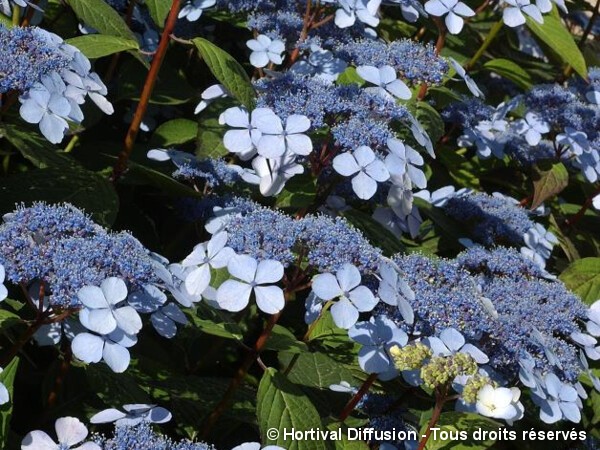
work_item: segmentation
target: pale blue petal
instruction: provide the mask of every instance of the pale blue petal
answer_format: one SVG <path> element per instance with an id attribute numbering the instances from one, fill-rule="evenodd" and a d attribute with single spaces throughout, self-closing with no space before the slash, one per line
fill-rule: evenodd
<path id="1" fill-rule="evenodd" d="M 113 408 L 109 408 L 98 413 L 94 415 L 89 419 L 90 423 L 97 424 L 106 423 L 110 423 L 122 418 L 127 415 L 123 412 Z"/>
<path id="2" fill-rule="evenodd" d="M 282 289 L 277 286 L 258 286 L 254 288 L 257 306 L 263 311 L 268 314 L 275 314 L 282 310 L 285 304 L 284 295 Z"/>
<path id="3" fill-rule="evenodd" d="M 338 283 L 339 281 L 339 286 L 343 292 L 348 292 L 359 285 L 361 281 L 361 276 L 359 271 L 353 264 L 346 263 L 337 271 L 336 276 Z"/>
<path id="4" fill-rule="evenodd" d="M 360 367 L 367 373 L 381 373 L 386 372 L 389 368 L 390 362 L 384 350 L 375 347 L 365 346 L 358 351 L 358 359 Z"/>
<path id="5" fill-rule="evenodd" d="M 279 281 L 283 278 L 284 272 L 284 268 L 282 264 L 278 261 L 274 260 L 264 260 L 259 262 L 256 270 L 256 274 L 254 279 L 256 283 L 261 284 L 271 283 L 275 283 Z"/>
<path id="6" fill-rule="evenodd" d="M 100 287 L 106 299 L 110 304 L 114 305 L 124 300 L 127 296 L 127 288 L 124 281 L 121 278 L 111 277 L 106 279 L 102 282 Z"/>
<path id="7" fill-rule="evenodd" d="M 252 292 L 252 287 L 248 284 L 239 282 L 235 280 L 227 280 L 219 286 L 216 296 L 216 301 L 220 308 L 230 311 L 235 312 L 241 311 L 243 309 L 248 305 L 251 292 Z"/>
<path id="8" fill-rule="evenodd" d="M 202 265 L 193 270 L 186 276 L 184 284 L 187 291 L 192 295 L 196 297 L 200 297 L 202 293 L 208 286 L 210 282 L 211 276 L 210 269 L 207 263 Z"/>
<path id="9" fill-rule="evenodd" d="M 133 307 L 129 306 L 123 306 L 125 307 L 118 308 L 113 311 L 116 320 L 119 328 L 128 334 L 136 334 L 140 331 L 142 327 L 142 323 L 141 318 L 137 312 Z"/>
<path id="10" fill-rule="evenodd" d="M 253 282 L 255 279 L 258 263 L 255 259 L 250 256 L 246 255 L 234 255 L 230 260 L 227 267 L 230 274 L 239 279 L 249 283 Z"/>
<path id="11" fill-rule="evenodd" d="M 377 304 L 378 300 L 368 288 L 364 286 L 358 286 L 349 293 L 349 297 L 351 301 L 359 312 L 367 312 L 372 310 Z"/>
<path id="12" fill-rule="evenodd" d="M 354 325 L 358 319 L 359 315 L 358 311 L 348 299 L 343 297 L 331 307 L 331 312 L 335 325 L 339 327 L 339 328 L 348 329 Z"/>
<path id="13" fill-rule="evenodd" d="M 73 340 L 71 344 L 72 352 L 78 359 L 87 363 L 98 363 L 102 358 L 102 353 L 104 345 L 104 341 L 101 337 L 88 333 L 79 333 Z"/>
<path id="14" fill-rule="evenodd" d="M 105 309 L 94 309 L 92 310 L 83 308 L 79 313 L 79 319 L 82 325 L 88 329 L 102 335 L 109 334 L 117 328 L 117 322 L 111 310 L 107 308 Z"/>
<path id="15" fill-rule="evenodd" d="M 120 345 L 112 342 L 108 340 L 105 344 L 102 355 L 103 359 L 113 372 L 118 373 L 122 373 L 126 370 L 129 365 L 130 361 L 130 355 L 128 350 Z"/>
<path id="16" fill-rule="evenodd" d="M 77 296 L 78 298 L 85 307 L 95 309 L 104 308 L 108 308 L 108 303 L 102 291 L 99 287 L 95 286 L 84 286 L 78 291 Z"/>
<path id="17" fill-rule="evenodd" d="M 465 344 L 465 340 L 460 332 L 453 328 L 446 328 L 441 332 L 439 337 L 448 349 L 452 352 L 457 352 Z"/>
<path id="18" fill-rule="evenodd" d="M 367 200 L 373 197 L 377 190 L 377 182 L 370 177 L 361 170 L 352 180 L 352 187 L 354 192 L 360 199 Z"/>
<path id="19" fill-rule="evenodd" d="M 343 153 L 333 158 L 333 167 L 336 172 L 343 176 L 350 176 L 361 170 L 355 159 L 353 155 L 349 153 Z"/>
<path id="20" fill-rule="evenodd" d="M 335 276 L 329 273 L 326 273 L 317 275 L 313 278 L 312 287 L 313 292 L 321 299 L 327 301 L 342 295 L 343 292 L 339 285 L 337 280 Z"/>

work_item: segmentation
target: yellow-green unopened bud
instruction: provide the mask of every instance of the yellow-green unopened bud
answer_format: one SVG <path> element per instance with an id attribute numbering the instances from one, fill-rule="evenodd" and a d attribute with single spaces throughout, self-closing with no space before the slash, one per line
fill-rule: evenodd
<path id="1" fill-rule="evenodd" d="M 390 349 L 390 353 L 394 362 L 396 368 L 401 371 L 419 369 L 423 364 L 425 360 L 432 356 L 432 352 L 428 347 L 420 343 L 417 343 L 413 345 L 409 345 L 403 348 L 395 346 Z"/>
<path id="2" fill-rule="evenodd" d="M 480 374 L 476 374 L 468 379 L 463 389 L 462 397 L 465 403 L 471 404 L 477 402 L 477 394 L 485 385 L 489 385 L 496 386 L 489 377 Z"/>
<path id="3" fill-rule="evenodd" d="M 434 357 L 426 364 L 422 367 L 420 375 L 426 386 L 432 389 L 445 384 L 452 380 L 457 376 L 462 375 L 474 375 L 477 371 L 477 363 L 471 356 L 465 353 L 457 353 L 447 357 Z"/>

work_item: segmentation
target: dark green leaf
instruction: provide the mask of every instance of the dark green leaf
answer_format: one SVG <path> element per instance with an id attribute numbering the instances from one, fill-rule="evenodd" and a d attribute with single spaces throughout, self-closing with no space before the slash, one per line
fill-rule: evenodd
<path id="1" fill-rule="evenodd" d="M 38 134 L 25 129 L 21 129 L 13 125 L 7 124 L 0 127 L 0 137 L 4 137 L 27 159 L 35 166 L 41 169 L 51 167 L 76 166 L 75 161 L 65 154 L 60 152 L 60 150 Z"/>
<path id="2" fill-rule="evenodd" d="M 484 69 L 494 72 L 513 82 L 520 87 L 524 89 L 528 89 L 532 87 L 533 81 L 530 75 L 521 66 L 510 60 L 499 58 L 487 62 L 483 65 Z"/>
<path id="3" fill-rule="evenodd" d="M 77 16 L 84 24 L 92 27 L 103 34 L 121 37 L 127 40 L 137 41 L 133 33 L 119 14 L 103 0 L 68 0 L 68 3 L 74 11 Z"/>
<path id="4" fill-rule="evenodd" d="M 276 207 L 283 208 L 288 207 L 298 209 L 307 207 L 313 204 L 316 197 L 316 179 L 314 179 L 308 171 L 304 173 L 296 176 L 287 182 L 285 187 L 277 197 L 276 203 Z"/>
<path id="5" fill-rule="evenodd" d="M 194 197 L 202 197 L 202 195 L 190 187 L 177 181 L 170 176 L 146 166 L 129 161 L 129 166 L 130 174 L 141 177 L 151 184 L 162 189 L 164 193 L 168 195 Z"/>
<path id="6" fill-rule="evenodd" d="M 27 204 L 37 201 L 46 201 L 50 203 L 68 202 L 84 210 L 105 226 L 109 226 L 114 222 L 118 208 L 118 197 L 111 183 L 105 177 L 77 166 L 55 168 L 37 169 L 13 175 L 4 179 L 3 184 L 0 188 L 0 212 L 4 213 L 12 211 L 17 203 L 23 202 Z"/>
<path id="7" fill-rule="evenodd" d="M 332 359 L 324 353 L 315 352 L 315 353 L 304 352 L 298 355 L 293 367 L 288 374 L 288 378 L 291 382 L 302 385 L 322 389 L 329 389 L 330 384 L 338 384 L 342 381 L 352 382 L 353 378 L 352 372 L 344 365 Z M 292 353 L 280 353 L 280 361 L 283 367 L 287 367 L 292 359 Z"/>
<path id="8" fill-rule="evenodd" d="M 580 75 L 584 78 L 587 78 L 587 69 L 585 60 L 572 35 L 562 23 L 560 19 L 549 15 L 545 15 L 543 24 L 538 23 L 529 17 L 527 17 L 527 25 L 534 35 L 547 46 L 560 58 L 561 62 L 570 65 Z"/>
<path id="9" fill-rule="evenodd" d="M 533 181 L 534 192 L 531 209 L 535 209 L 539 206 L 546 200 L 561 192 L 568 185 L 569 177 L 566 167 L 560 162 L 555 162 L 546 161 L 538 163 L 534 166 Z"/>
<path id="10" fill-rule="evenodd" d="M 185 143 L 196 139 L 198 132 L 198 122 L 187 119 L 180 118 L 165 122 L 157 128 L 152 137 L 152 144 L 158 146 L 168 147 Z"/>
<path id="11" fill-rule="evenodd" d="M 278 445 L 290 450 L 327 450 L 324 440 L 284 440 L 284 429 L 302 431 L 323 427 L 319 414 L 309 399 L 296 384 L 292 383 L 283 375 L 272 368 L 268 368 L 264 373 L 259 386 L 257 397 L 257 414 L 263 445 Z M 278 439 L 269 439 L 266 432 L 270 429 L 275 429 L 279 431 Z"/>
<path id="12" fill-rule="evenodd" d="M 237 99 L 250 110 L 254 108 L 255 98 L 255 93 L 249 78 L 247 74 L 243 68 L 232 56 L 209 41 L 202 38 L 196 38 L 193 41 L 202 57 L 217 80 Z"/>
<path id="13" fill-rule="evenodd" d="M 172 2 L 171 0 L 146 0 L 145 3 L 155 24 L 162 28 L 170 10 Z"/>
<path id="14" fill-rule="evenodd" d="M 337 81 L 336 79 L 337 84 L 343 85 L 347 85 L 356 84 L 362 86 L 365 82 L 357 73 L 355 67 L 349 67 L 339 75 Z"/>
<path id="15" fill-rule="evenodd" d="M 226 155 L 230 152 L 223 146 L 223 127 L 219 124 L 217 119 L 214 118 L 200 119 L 196 154 L 198 158 L 218 158 Z"/>
<path id="16" fill-rule="evenodd" d="M 117 36 L 101 34 L 91 34 L 76 37 L 66 40 L 67 43 L 76 47 L 89 59 L 95 59 L 99 58 L 123 51 L 128 50 L 139 49 L 138 41 Z"/>
<path id="17" fill-rule="evenodd" d="M 0 330 L 4 330 L 14 325 L 22 322 L 22 319 L 17 315 L 4 309 L 0 309 Z"/>
<path id="18" fill-rule="evenodd" d="M 307 346 L 302 342 L 298 341 L 292 333 L 284 327 L 279 325 L 275 325 L 271 334 L 265 346 L 266 351 L 267 350 L 283 351 L 293 353 L 300 353 L 307 350 Z"/>
<path id="19" fill-rule="evenodd" d="M 585 303 L 590 304 L 594 302 L 600 298 L 600 258 L 589 257 L 578 260 L 572 263 L 559 277 L 569 289 L 579 295 Z"/>

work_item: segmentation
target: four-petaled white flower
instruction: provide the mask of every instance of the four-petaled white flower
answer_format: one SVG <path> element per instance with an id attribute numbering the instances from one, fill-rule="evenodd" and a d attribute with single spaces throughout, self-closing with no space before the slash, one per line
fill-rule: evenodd
<path id="1" fill-rule="evenodd" d="M 376 16 L 382 0 L 337 0 L 340 7 L 336 12 L 335 17 L 335 24 L 340 28 L 346 28 L 352 26 L 357 20 L 375 28 L 379 23 L 379 18 Z"/>
<path id="2" fill-rule="evenodd" d="M 168 422 L 172 419 L 172 414 L 165 408 L 152 404 L 124 404 L 123 408 L 125 412 L 119 410 L 115 408 L 110 408 L 99 412 L 90 418 L 90 423 L 97 424 L 114 422 L 116 426 L 134 426 L 142 422 L 156 423 L 160 424 Z"/>
<path id="3" fill-rule="evenodd" d="M 178 18 L 186 18 L 190 22 L 198 20 L 201 16 L 204 10 L 215 5 L 217 0 L 191 0 L 185 5 L 181 9 L 178 14 Z"/>
<path id="4" fill-rule="evenodd" d="M 263 260 L 259 262 L 250 256 L 246 255 L 237 255 L 231 258 L 227 266 L 229 273 L 241 281 L 230 279 L 222 283 L 217 290 L 216 301 L 221 308 L 233 312 L 241 311 L 248 305 L 251 293 L 254 292 L 257 305 L 263 312 L 270 314 L 276 314 L 284 307 L 285 301 L 282 289 L 271 283 L 276 283 L 282 279 L 284 272 L 283 265 L 277 260 Z"/>
<path id="5" fill-rule="evenodd" d="M 229 130 L 224 134 L 223 143 L 226 149 L 233 153 L 237 153 L 241 160 L 250 160 L 256 153 L 256 145 L 261 136 L 261 134 L 257 127 L 257 122 L 260 117 L 265 114 L 273 114 L 269 108 L 257 108 L 253 110 L 251 114 L 243 107 L 232 107 L 224 111 L 219 118 L 220 125 L 227 125 L 235 129 Z"/>
<path id="6" fill-rule="evenodd" d="M 354 325 L 359 317 L 359 312 L 367 312 L 372 310 L 377 305 L 378 300 L 369 289 L 365 286 L 360 285 L 361 281 L 361 276 L 359 270 L 351 264 L 346 263 L 337 271 L 335 275 L 328 273 L 319 274 L 313 278 L 312 287 L 313 292 L 324 301 L 338 299 L 331 308 L 332 317 L 336 325 L 341 328 L 348 329 Z"/>
<path id="7" fill-rule="evenodd" d="M 540 116 L 532 112 L 528 112 L 525 116 L 525 119 L 522 119 L 516 122 L 516 128 L 517 134 L 524 135 L 528 144 L 533 146 L 538 145 L 542 138 L 542 135 L 549 132 L 550 128 L 547 122 L 543 120 Z"/>
<path id="8" fill-rule="evenodd" d="M 407 100 L 411 98 L 412 94 L 407 85 L 402 81 L 398 79 L 395 69 L 392 66 L 386 65 L 378 68 L 373 66 L 361 66 L 357 67 L 356 71 L 361 78 L 370 83 L 375 84 L 378 88 L 366 88 L 367 91 L 373 91 L 380 95 L 389 97 L 393 96 L 402 99 Z"/>
<path id="9" fill-rule="evenodd" d="M 540 9 L 537 5 L 531 3 L 530 0 L 501 0 L 506 6 L 503 11 L 503 22 L 510 27 L 516 27 L 526 23 L 526 19 L 523 13 L 525 13 L 537 22 L 541 24 L 543 23 L 543 18 Z"/>
<path id="10" fill-rule="evenodd" d="M 343 153 L 337 156 L 333 160 L 333 167 L 340 175 L 348 177 L 353 176 L 352 181 L 353 190 L 359 198 L 366 200 L 371 198 L 377 192 L 377 183 L 385 181 L 389 179 L 390 175 L 384 163 L 378 158 L 370 147 L 366 146 L 361 146 L 351 153 Z"/>
<path id="11" fill-rule="evenodd" d="M 272 159 L 261 156 L 256 156 L 252 161 L 252 165 L 259 180 L 259 189 L 262 195 L 267 196 L 273 196 L 279 194 L 284 187 L 286 182 L 294 176 L 304 172 L 304 168 L 301 164 L 297 164 L 294 156 L 289 154 L 285 154 L 280 157 Z"/>
<path id="12" fill-rule="evenodd" d="M 287 117 L 284 127 L 283 122 L 274 112 L 265 107 L 265 112 L 256 117 L 256 125 L 261 134 L 256 146 L 259 154 L 268 158 L 278 158 L 287 153 L 298 155 L 308 155 L 313 149 L 311 138 L 304 133 L 309 130 L 311 123 L 307 116 L 294 114 Z"/>
<path id="13" fill-rule="evenodd" d="M 258 35 L 255 39 L 247 40 L 247 46 L 253 51 L 250 55 L 250 63 L 255 67 L 262 68 L 271 63 L 278 65 L 282 63 L 283 59 L 282 53 L 285 51 L 285 46 L 284 42 L 278 39 L 273 40 L 265 35 Z"/>
<path id="14" fill-rule="evenodd" d="M 85 425 L 78 419 L 74 417 L 63 417 L 56 420 L 55 425 L 55 429 L 58 439 L 58 444 L 46 433 L 40 430 L 30 431 L 24 438 L 21 443 L 21 450 L 102 450 L 98 444 L 91 442 L 86 442 L 76 447 L 73 447 L 81 442 L 88 436 L 88 431 Z"/>
<path id="15" fill-rule="evenodd" d="M 40 83 L 37 83 L 24 95 L 20 99 L 21 103 L 20 112 L 21 117 L 27 122 L 33 124 L 39 124 L 40 130 L 45 137 L 52 143 L 56 144 L 62 141 L 65 132 L 69 127 L 68 122 L 63 118 L 68 116 L 71 112 L 71 105 L 67 99 L 58 93 L 52 92 L 44 85 Z"/>
<path id="16" fill-rule="evenodd" d="M 120 305 L 127 297 L 127 288 L 124 281 L 115 277 L 111 277 L 106 279 L 102 282 L 100 287 L 94 286 L 84 286 L 79 290 L 77 295 L 84 307 L 79 313 L 79 320 L 86 328 L 97 333 L 105 335 L 114 331 L 118 328 L 129 334 L 136 334 L 142 329 L 142 322 L 140 317 L 136 310 L 132 307 L 127 305 Z"/>
<path id="17" fill-rule="evenodd" d="M 460 33 L 464 25 L 464 21 L 463 17 L 471 17 L 475 15 L 475 12 L 468 6 L 464 3 L 458 0 L 430 0 L 425 3 L 424 7 L 426 12 L 434 16 L 439 17 L 446 15 L 445 20 L 446 27 L 451 34 L 456 34 Z"/>
<path id="18" fill-rule="evenodd" d="M 224 231 L 214 234 L 209 241 L 196 245 L 191 253 L 182 262 L 182 267 L 188 267 L 192 266 L 195 268 L 185 277 L 185 286 L 188 292 L 196 296 L 201 296 L 210 283 L 211 277 L 210 268 L 218 269 L 226 266 L 235 253 L 230 247 L 226 247 L 228 236 L 227 232 Z"/>

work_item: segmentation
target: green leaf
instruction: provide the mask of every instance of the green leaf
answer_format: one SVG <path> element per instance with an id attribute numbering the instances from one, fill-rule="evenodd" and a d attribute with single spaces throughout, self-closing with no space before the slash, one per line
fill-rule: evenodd
<path id="1" fill-rule="evenodd" d="M 534 35 L 551 49 L 551 51 L 559 57 L 560 61 L 571 66 L 580 75 L 584 78 L 587 78 L 587 69 L 585 60 L 572 35 L 565 27 L 562 23 L 560 19 L 549 15 L 544 16 L 544 23 L 540 24 L 528 17 L 527 18 L 527 25 Z"/>
<path id="2" fill-rule="evenodd" d="M 310 331 L 309 337 L 309 341 L 318 340 L 334 344 L 345 344 L 351 342 L 346 331 L 336 326 L 331 315 L 330 311 L 327 311 L 320 316 Z"/>
<path id="3" fill-rule="evenodd" d="M 395 236 L 386 228 L 378 222 L 374 220 L 371 216 L 361 211 L 353 209 L 343 212 L 343 215 L 351 224 L 357 228 L 376 246 L 382 249 L 387 256 L 389 256 L 404 251 L 404 247 L 398 238 Z"/>
<path id="4" fill-rule="evenodd" d="M 521 66 L 510 60 L 498 58 L 487 62 L 483 65 L 484 69 L 494 72 L 511 81 L 523 89 L 528 89 L 532 87 L 533 81 L 528 72 L 524 70 Z"/>
<path id="5" fill-rule="evenodd" d="M 209 41 L 202 38 L 196 38 L 193 41 L 202 57 L 215 77 L 234 97 L 250 110 L 254 108 L 255 100 L 255 93 L 249 77 L 243 68 L 232 56 Z"/>
<path id="6" fill-rule="evenodd" d="M 275 325 L 269 338 L 265 346 L 265 350 L 283 351 L 293 353 L 297 353 L 306 352 L 308 349 L 305 343 L 298 341 L 291 331 L 280 325 Z"/>
<path id="7" fill-rule="evenodd" d="M 432 142 L 435 143 L 443 136 L 445 129 L 444 121 L 436 110 L 429 104 L 423 101 L 412 101 L 406 104 L 409 110 L 424 128 L 430 136 Z"/>
<path id="8" fill-rule="evenodd" d="M 13 407 L 13 395 L 14 391 L 13 387 L 19 362 L 19 358 L 15 357 L 4 369 L 0 375 L 0 382 L 8 389 L 10 401 L 0 407 L 0 448 L 6 448 L 6 444 L 9 434 L 9 429 Z"/>
<path id="9" fill-rule="evenodd" d="M 4 330 L 14 325 L 22 322 L 22 319 L 17 315 L 4 309 L 0 309 L 0 330 Z"/>
<path id="10" fill-rule="evenodd" d="M 97 221 L 106 226 L 110 226 L 115 220 L 118 209 L 118 198 L 113 186 L 106 178 L 96 173 L 74 165 L 31 170 L 4 178 L 0 191 L 0 213 L 6 213 L 12 211 L 17 203 L 23 202 L 27 204 L 41 200 L 53 203 L 68 202 L 84 210 Z"/>
<path id="11" fill-rule="evenodd" d="M 302 431 L 323 427 L 319 414 L 308 398 L 297 385 L 288 381 L 286 377 L 273 368 L 268 368 L 264 373 L 259 386 L 257 397 L 257 414 L 262 441 L 264 445 L 278 445 L 290 450 L 300 449 L 305 450 L 327 450 L 324 440 L 289 440 L 284 439 L 284 429 Z M 271 429 L 279 430 L 279 435 L 277 439 L 270 439 L 266 433 Z"/>
<path id="12" fill-rule="evenodd" d="M 309 172 L 305 172 L 305 173 L 295 176 L 287 182 L 285 187 L 277 197 L 276 203 L 275 207 L 282 208 L 288 207 L 297 209 L 307 207 L 313 204 L 316 197 L 316 179 L 313 178 Z"/>
<path id="13" fill-rule="evenodd" d="M 426 450 L 484 450 L 490 448 L 498 438 L 498 433 L 502 432 L 502 426 L 497 422 L 485 417 L 476 414 L 456 412 L 445 412 L 440 417 L 435 427 L 440 429 L 436 432 L 433 432 L 428 441 L 425 447 Z M 442 440 L 442 431 L 449 433 L 452 439 Z M 425 425 L 420 434 L 421 435 L 425 434 L 428 425 Z M 490 438 L 490 432 L 494 432 L 496 437 Z"/>
<path id="14" fill-rule="evenodd" d="M 172 177 L 149 167 L 130 161 L 129 164 L 129 174 L 140 177 L 149 183 L 161 189 L 164 194 L 176 196 L 198 197 L 202 197 L 202 194 L 188 186 L 179 182 Z"/>
<path id="15" fill-rule="evenodd" d="M 183 144 L 196 139 L 198 132 L 198 123 L 188 119 L 181 118 L 177 119 L 171 120 L 160 125 L 153 134 L 151 143 L 152 145 L 168 147 Z"/>
<path id="16" fill-rule="evenodd" d="M 89 59 L 96 59 L 126 50 L 130 50 L 139 49 L 139 43 L 135 40 L 116 36 L 101 34 L 91 34 L 76 37 L 66 40 L 67 43 L 76 47 Z"/>
<path id="17" fill-rule="evenodd" d="M 576 261 L 569 265 L 562 273 L 559 278 L 569 289 L 579 295 L 586 304 L 591 304 L 600 298 L 600 258 L 588 257 Z"/>
<path id="18" fill-rule="evenodd" d="M 8 124 L 0 126 L 0 136 L 5 138 L 28 160 L 36 167 L 41 169 L 51 167 L 77 166 L 77 163 L 64 153 L 60 153 L 60 150 L 37 133 Z"/>
<path id="19" fill-rule="evenodd" d="M 127 40 L 136 41 L 136 37 L 116 10 L 111 7 L 103 0 L 67 0 L 69 4 L 79 19 L 86 25 L 93 27 L 102 34 L 106 34 L 121 37 Z"/>
<path id="20" fill-rule="evenodd" d="M 90 364 L 85 367 L 86 378 L 92 391 L 108 405 L 115 404 L 144 403 L 148 403 L 150 398 L 143 388 L 134 378 L 130 373 L 115 373 L 106 364 Z"/>
<path id="21" fill-rule="evenodd" d="M 231 319 L 223 312 L 213 309 L 202 303 L 200 303 L 195 314 L 188 311 L 188 315 L 192 323 L 203 332 L 212 335 L 228 339 L 239 340 L 243 340 L 243 332 L 238 324 Z"/>
<path id="22" fill-rule="evenodd" d="M 415 198 L 414 203 L 419 209 L 419 211 L 429 218 L 439 229 L 441 234 L 446 236 L 456 241 L 461 238 L 465 237 L 465 231 L 464 226 L 445 214 L 443 211 L 420 198 Z"/>
<path id="23" fill-rule="evenodd" d="M 347 67 L 345 71 L 341 73 L 336 81 L 340 85 L 347 85 L 356 84 L 360 86 L 365 85 L 365 80 L 360 77 L 357 73 L 355 67 Z"/>
<path id="24" fill-rule="evenodd" d="M 145 3 L 155 24 L 162 28 L 170 10 L 172 2 L 171 0 L 146 0 Z"/>
<path id="25" fill-rule="evenodd" d="M 534 191 L 531 209 L 535 209 L 548 199 L 559 193 L 568 186 L 569 176 L 566 167 L 560 162 L 543 161 L 534 165 L 533 182 Z"/>
<path id="26" fill-rule="evenodd" d="M 345 366 L 334 360 L 325 354 L 318 352 L 313 353 L 305 352 L 298 355 L 293 367 L 288 374 L 288 379 L 292 382 L 302 385 L 322 389 L 329 389 L 330 384 L 337 384 L 343 381 L 352 382 L 353 378 L 352 372 Z M 292 353 L 281 353 L 279 357 L 281 363 L 283 367 L 287 367 L 292 359 Z"/>
<path id="27" fill-rule="evenodd" d="M 13 25 L 12 24 L 11 18 L 1 13 L 0 14 L 0 25 L 2 25 L 6 27 L 7 28 L 12 28 Z"/>
<path id="28" fill-rule="evenodd" d="M 218 158 L 226 155 L 230 152 L 223 146 L 223 126 L 218 123 L 218 119 L 214 118 L 200 119 L 197 143 L 196 156 L 201 159 L 204 158 Z"/>

